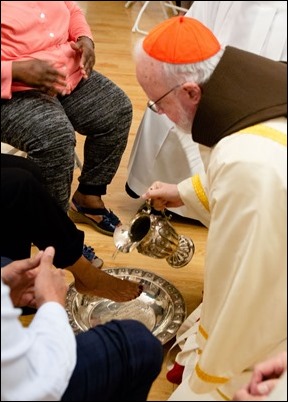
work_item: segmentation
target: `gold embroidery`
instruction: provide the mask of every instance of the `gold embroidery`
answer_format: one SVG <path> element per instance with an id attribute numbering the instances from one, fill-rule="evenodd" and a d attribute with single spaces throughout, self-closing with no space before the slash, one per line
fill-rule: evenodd
<path id="1" fill-rule="evenodd" d="M 200 324 L 199 327 L 199 331 L 204 338 L 207 339 L 208 339 L 208 334 Z"/>
<path id="2" fill-rule="evenodd" d="M 232 398 L 228 398 L 223 392 L 218 389 L 216 389 L 216 393 L 217 391 L 219 395 L 225 400 L 230 401 L 231 399 Z"/>
<path id="3" fill-rule="evenodd" d="M 199 200 L 205 209 L 209 212 L 209 204 L 207 196 L 201 182 L 199 174 L 195 174 L 197 175 L 192 176 L 192 185 L 197 196 Z"/>
<path id="4" fill-rule="evenodd" d="M 223 384 L 229 381 L 229 378 L 224 377 L 220 377 L 209 375 L 209 374 L 204 372 L 200 367 L 198 363 L 197 362 L 195 369 L 196 373 L 201 380 L 206 382 L 213 383 L 218 383 Z"/>
<path id="5" fill-rule="evenodd" d="M 267 126 L 263 124 L 256 124 L 258 125 L 251 126 L 239 131 L 239 133 L 245 133 L 253 135 L 264 136 L 262 137 L 268 138 L 278 143 L 287 147 L 287 136 L 278 130 L 275 129 Z"/>

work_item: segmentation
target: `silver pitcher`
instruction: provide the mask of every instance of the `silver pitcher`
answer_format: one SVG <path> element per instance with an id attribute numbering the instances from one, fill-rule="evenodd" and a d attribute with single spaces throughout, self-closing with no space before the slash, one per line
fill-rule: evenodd
<path id="1" fill-rule="evenodd" d="M 168 264 L 174 268 L 181 268 L 188 264 L 194 255 L 195 247 L 191 239 L 177 233 L 169 221 L 171 217 L 166 215 L 164 210 L 157 214 L 152 214 L 151 202 L 148 200 L 142 210 L 131 220 L 130 225 L 120 225 L 115 229 L 113 237 L 116 248 L 123 253 L 127 253 L 132 251 L 136 248 L 138 252 L 149 257 L 160 259 L 165 258 Z"/>

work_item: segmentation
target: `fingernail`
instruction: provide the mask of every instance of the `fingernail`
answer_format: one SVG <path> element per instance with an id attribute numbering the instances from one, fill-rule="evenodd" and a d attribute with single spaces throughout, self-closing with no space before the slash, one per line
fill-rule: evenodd
<path id="1" fill-rule="evenodd" d="M 257 388 L 259 393 L 263 395 L 264 395 L 268 394 L 269 390 L 269 389 L 268 385 L 264 382 L 263 382 L 259 384 L 258 384 Z"/>

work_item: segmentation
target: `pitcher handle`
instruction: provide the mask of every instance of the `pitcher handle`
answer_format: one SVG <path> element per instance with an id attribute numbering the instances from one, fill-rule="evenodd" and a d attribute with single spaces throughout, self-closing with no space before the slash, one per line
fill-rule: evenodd
<path id="1" fill-rule="evenodd" d="M 150 214 L 152 209 L 152 201 L 151 199 L 147 199 L 145 203 L 145 208 L 147 209 L 147 213 Z"/>
<path id="2" fill-rule="evenodd" d="M 151 198 L 146 200 L 145 205 L 146 212 L 150 215 L 153 207 L 152 204 L 152 200 Z M 161 212 L 161 214 L 165 219 L 169 220 L 173 217 L 172 216 L 171 214 L 167 215 L 167 210 L 165 207 L 164 209 L 158 212 L 158 216 Z"/>

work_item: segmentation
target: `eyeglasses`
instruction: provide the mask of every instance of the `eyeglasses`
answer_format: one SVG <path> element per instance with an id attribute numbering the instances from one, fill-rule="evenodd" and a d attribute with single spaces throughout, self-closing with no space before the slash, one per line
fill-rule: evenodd
<path id="1" fill-rule="evenodd" d="M 175 86 L 170 90 L 162 96 L 157 100 L 154 102 L 150 100 L 148 100 L 147 105 L 147 107 L 151 109 L 153 112 L 158 113 L 159 113 L 159 106 L 158 108 L 157 103 L 161 101 L 162 99 L 168 95 L 177 88 L 183 85 L 183 83 L 179 84 L 178 84 Z"/>

